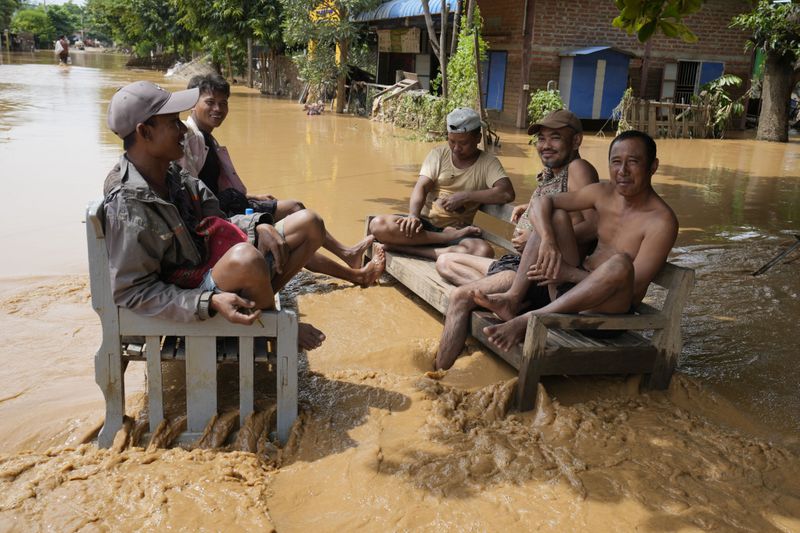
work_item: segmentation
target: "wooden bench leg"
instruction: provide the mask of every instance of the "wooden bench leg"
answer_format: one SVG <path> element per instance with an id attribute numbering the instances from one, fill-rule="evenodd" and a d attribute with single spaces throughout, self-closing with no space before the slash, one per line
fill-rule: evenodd
<path id="1" fill-rule="evenodd" d="M 547 336 L 547 330 L 541 323 L 535 315 L 531 315 L 528 324 L 523 349 L 523 359 L 519 369 L 519 374 L 517 388 L 517 406 L 519 411 L 525 411 L 533 409 L 535 405 L 537 386 L 540 378 L 539 363 L 544 352 Z"/>
<path id="2" fill-rule="evenodd" d="M 645 376 L 643 382 L 643 387 L 651 389 L 664 390 L 668 388 L 677 363 L 678 353 L 671 353 L 664 351 L 659 351 L 656 360 L 653 371 L 650 375 Z"/>
<path id="3" fill-rule="evenodd" d="M 147 336 L 145 342 L 145 350 L 147 365 L 147 381 L 148 397 L 149 427 L 151 432 L 155 432 L 157 427 L 164 418 L 163 399 L 163 392 L 161 359 L 160 336 Z"/>
<path id="4" fill-rule="evenodd" d="M 217 414 L 217 372 L 216 337 L 204 337 L 186 336 L 186 384 L 187 406 L 187 432 L 192 433 L 200 433 L 213 416 Z"/>
<path id="5" fill-rule="evenodd" d="M 245 420 L 254 410 L 254 341 L 253 337 L 239 337 L 239 395 L 240 401 L 239 412 L 240 428 L 244 425 Z"/>
<path id="6" fill-rule="evenodd" d="M 101 347 L 95 355 L 95 379 L 104 396 L 105 402 L 105 417 L 104 424 L 98 435 L 98 445 L 103 448 L 110 447 L 116 434 L 122 427 L 125 408 L 124 369 L 122 363 L 121 346 L 117 337 L 116 342 L 105 339 Z"/>
<path id="7" fill-rule="evenodd" d="M 287 442 L 290 429 L 297 416 L 297 337 L 298 327 L 296 314 L 290 312 L 281 312 L 278 317 L 277 339 L 277 433 L 279 441 L 283 444 Z"/>

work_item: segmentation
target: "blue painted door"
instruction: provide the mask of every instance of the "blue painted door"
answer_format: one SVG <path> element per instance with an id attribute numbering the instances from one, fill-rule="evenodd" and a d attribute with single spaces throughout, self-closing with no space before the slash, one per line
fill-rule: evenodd
<path id="1" fill-rule="evenodd" d="M 481 78 L 483 105 L 486 109 L 499 110 L 503 109 L 505 79 L 505 75 L 507 62 L 507 51 L 490 51 L 488 54 L 488 60 L 482 63 L 482 80 Z"/>
<path id="2" fill-rule="evenodd" d="M 718 78 L 723 74 L 724 64 L 720 62 L 702 62 L 699 75 L 698 86 L 699 87 Z"/>

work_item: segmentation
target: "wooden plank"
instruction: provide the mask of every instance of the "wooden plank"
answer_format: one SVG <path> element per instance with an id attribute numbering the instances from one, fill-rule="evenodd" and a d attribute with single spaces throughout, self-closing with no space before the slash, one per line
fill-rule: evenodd
<path id="1" fill-rule="evenodd" d="M 290 430 L 297 416 L 297 363 L 298 351 L 297 342 L 298 328 L 297 317 L 293 312 L 285 311 L 278 318 L 277 353 L 277 432 L 278 440 L 283 444 L 287 443 Z"/>
<path id="2" fill-rule="evenodd" d="M 470 332 L 473 337 L 478 340 L 492 352 L 493 352 L 518 371 L 522 363 L 522 347 L 519 345 L 506 352 L 489 342 L 488 338 L 483 332 L 483 328 L 501 322 L 491 313 L 483 310 L 472 312 L 470 320 Z"/>
<path id="3" fill-rule="evenodd" d="M 651 346 L 645 346 L 637 348 L 629 348 L 622 350 L 618 347 L 598 347 L 586 349 L 572 349 L 562 346 L 554 351 L 548 351 L 543 355 L 539 364 L 539 375 L 597 375 L 620 374 L 646 374 L 652 372 L 657 355 L 657 350 Z"/>
<path id="4" fill-rule="evenodd" d="M 217 414 L 217 376 L 216 353 L 216 338 L 211 336 L 188 336 L 186 342 L 188 355 L 186 359 L 187 428 L 188 432 L 201 432 L 213 416 Z"/>
<path id="5" fill-rule="evenodd" d="M 539 320 L 537 315 L 531 315 L 528 321 L 523 349 L 522 363 L 519 370 L 517 389 L 517 406 L 520 411 L 534 409 L 538 382 L 541 375 L 541 370 L 547 337 L 547 331 L 544 325 Z"/>
<path id="6" fill-rule="evenodd" d="M 240 401 L 239 410 L 240 427 L 244 425 L 246 417 L 254 411 L 254 341 L 252 337 L 240 337 L 238 358 L 239 368 L 239 397 Z"/>
<path id="7" fill-rule="evenodd" d="M 151 432 L 156 430 L 159 424 L 164 418 L 161 358 L 160 337 L 156 336 L 146 336 L 145 350 L 147 363 L 148 412 L 149 426 Z"/>
<path id="8" fill-rule="evenodd" d="M 449 293 L 454 287 L 442 279 L 435 270 L 435 265 L 432 261 L 424 259 L 391 252 L 386 253 L 386 271 L 404 285 L 440 312 L 444 314 L 449 302 Z"/>
<path id="9" fill-rule="evenodd" d="M 630 314 L 618 315 L 563 314 L 549 313 L 538 315 L 541 321 L 547 328 L 568 329 L 599 330 L 642 330 L 659 329 L 665 327 L 667 323 L 667 318 L 661 314 L 631 315 Z"/>
<path id="10" fill-rule="evenodd" d="M 257 322 L 251 325 L 232 324 L 220 315 L 203 321 L 189 322 L 183 322 L 171 321 L 137 314 L 129 309 L 119 308 L 120 331 L 122 335 L 152 335 L 205 336 L 274 336 L 276 332 L 276 311 L 264 311 L 261 318 L 264 328 Z"/>

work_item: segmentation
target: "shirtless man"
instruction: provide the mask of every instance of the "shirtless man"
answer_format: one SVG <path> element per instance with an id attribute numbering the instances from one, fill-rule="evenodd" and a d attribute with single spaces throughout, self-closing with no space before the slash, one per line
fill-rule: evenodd
<path id="1" fill-rule="evenodd" d="M 528 134 L 537 135 L 536 148 L 545 168 L 537 176 L 538 185 L 529 202 L 515 207 L 511 221 L 517 223 L 512 242 L 518 253 L 505 255 L 496 261 L 490 258 L 461 253 L 446 253 L 439 256 L 436 263 L 437 270 L 443 278 L 458 286 L 451 294 L 435 364 L 437 369 L 447 369 L 451 367 L 464 345 L 468 332 L 469 315 L 476 306 L 472 295 L 475 290 L 491 293 L 506 291 L 511 287 L 520 264 L 521 256 L 534 229 L 529 214 L 534 197 L 576 190 L 598 181 L 597 171 L 588 161 L 581 159 L 578 151 L 582 141 L 582 128 L 579 118 L 567 110 L 559 110 L 551 113 L 529 127 Z M 585 251 L 596 239 L 596 215 L 593 209 L 569 213 L 576 238 Z M 546 289 L 539 289 L 528 295 L 529 307 L 545 305 L 550 301 Z M 538 238 L 534 238 L 530 244 L 538 249 Z"/>
<path id="2" fill-rule="evenodd" d="M 493 258 L 494 252 L 489 243 L 480 238 L 480 229 L 470 225 L 481 204 L 500 204 L 514 201 L 514 189 L 499 160 L 494 156 L 478 149 L 481 138 L 481 123 L 478 114 L 472 109 L 458 108 L 447 115 L 448 145 L 437 147 L 430 152 L 423 163 L 418 180 L 411 194 L 408 215 L 380 215 L 371 220 L 368 231 L 388 249 L 433 259 L 446 252 L 461 252 Z"/>
<path id="3" fill-rule="evenodd" d="M 266 213 L 271 216 L 273 223 L 278 223 L 289 215 L 305 209 L 305 205 L 296 200 L 279 200 L 270 195 L 250 195 L 236 172 L 227 149 L 218 143 L 212 132 L 223 123 L 227 116 L 230 86 L 226 80 L 217 74 L 196 75 L 189 81 L 187 89 L 199 88 L 200 96 L 185 124 L 187 128 L 184 157 L 180 161 L 181 166 L 206 184 L 219 199 L 221 209 L 229 215 L 243 214 L 248 206 L 258 213 Z M 322 247 L 328 250 L 343 261 L 343 264 L 321 253 L 315 253 L 305 265 L 307 269 L 336 277 L 364 287 L 374 284 L 383 272 L 385 264 L 385 256 L 382 246 L 375 246 L 372 260 L 365 265 L 361 265 L 364 252 L 373 244 L 374 236 L 369 236 L 353 246 L 346 246 L 326 230 Z"/>
<path id="4" fill-rule="evenodd" d="M 530 314 L 588 312 L 615 314 L 627 313 L 644 298 L 650 283 L 664 264 L 677 236 L 678 222 L 674 212 L 652 188 L 651 179 L 658 167 L 655 142 L 647 134 L 637 131 L 626 131 L 612 141 L 609 151 L 609 167 L 610 181 L 587 186 L 578 191 L 536 198 L 533 207 L 533 219 L 541 240 L 536 260 L 526 263 L 524 257 L 514 285 L 520 279 L 543 286 L 553 285 L 558 287 L 559 297 L 543 307 L 516 317 L 521 296 L 512 290 L 498 294 L 474 293 L 476 303 L 490 310 L 507 322 L 485 328 L 484 332 L 491 342 L 505 351 L 523 340 Z M 569 212 L 593 208 L 597 211 L 598 244 L 593 253 L 578 267 L 578 252 L 571 224 L 565 223 L 566 217 L 557 215 L 561 210 Z"/>

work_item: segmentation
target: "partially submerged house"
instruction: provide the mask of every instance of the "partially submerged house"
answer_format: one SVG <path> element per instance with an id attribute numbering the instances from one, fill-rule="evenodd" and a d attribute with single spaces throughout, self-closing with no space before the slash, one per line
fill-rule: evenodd
<path id="1" fill-rule="evenodd" d="M 732 17 L 751 8 L 747 0 L 707 0 L 699 12 L 684 20 L 698 38 L 698 43 L 687 43 L 658 34 L 646 44 L 612 26 L 612 21 L 619 13 L 611 0 L 477 0 L 484 22 L 483 35 L 489 46 L 488 58 L 483 63 L 482 76 L 485 107 L 495 121 L 523 128 L 527 125 L 527 105 L 531 92 L 551 86 L 560 89 L 567 105 L 583 119 L 607 119 L 626 87 L 632 87 L 633 95 L 649 99 L 685 102 L 705 83 L 724 73 L 733 73 L 748 82 L 754 54 L 745 51 L 746 33 L 729 27 Z M 417 0 L 389 0 L 373 10 L 359 15 L 357 19 L 368 23 L 379 38 L 378 83 L 394 83 L 395 70 L 416 72 L 424 86 L 437 73 L 437 61 L 429 46 L 421 2 Z M 438 30 L 442 0 L 429 0 L 430 8 Z M 456 0 L 447 0 L 451 12 L 456 11 Z"/>

